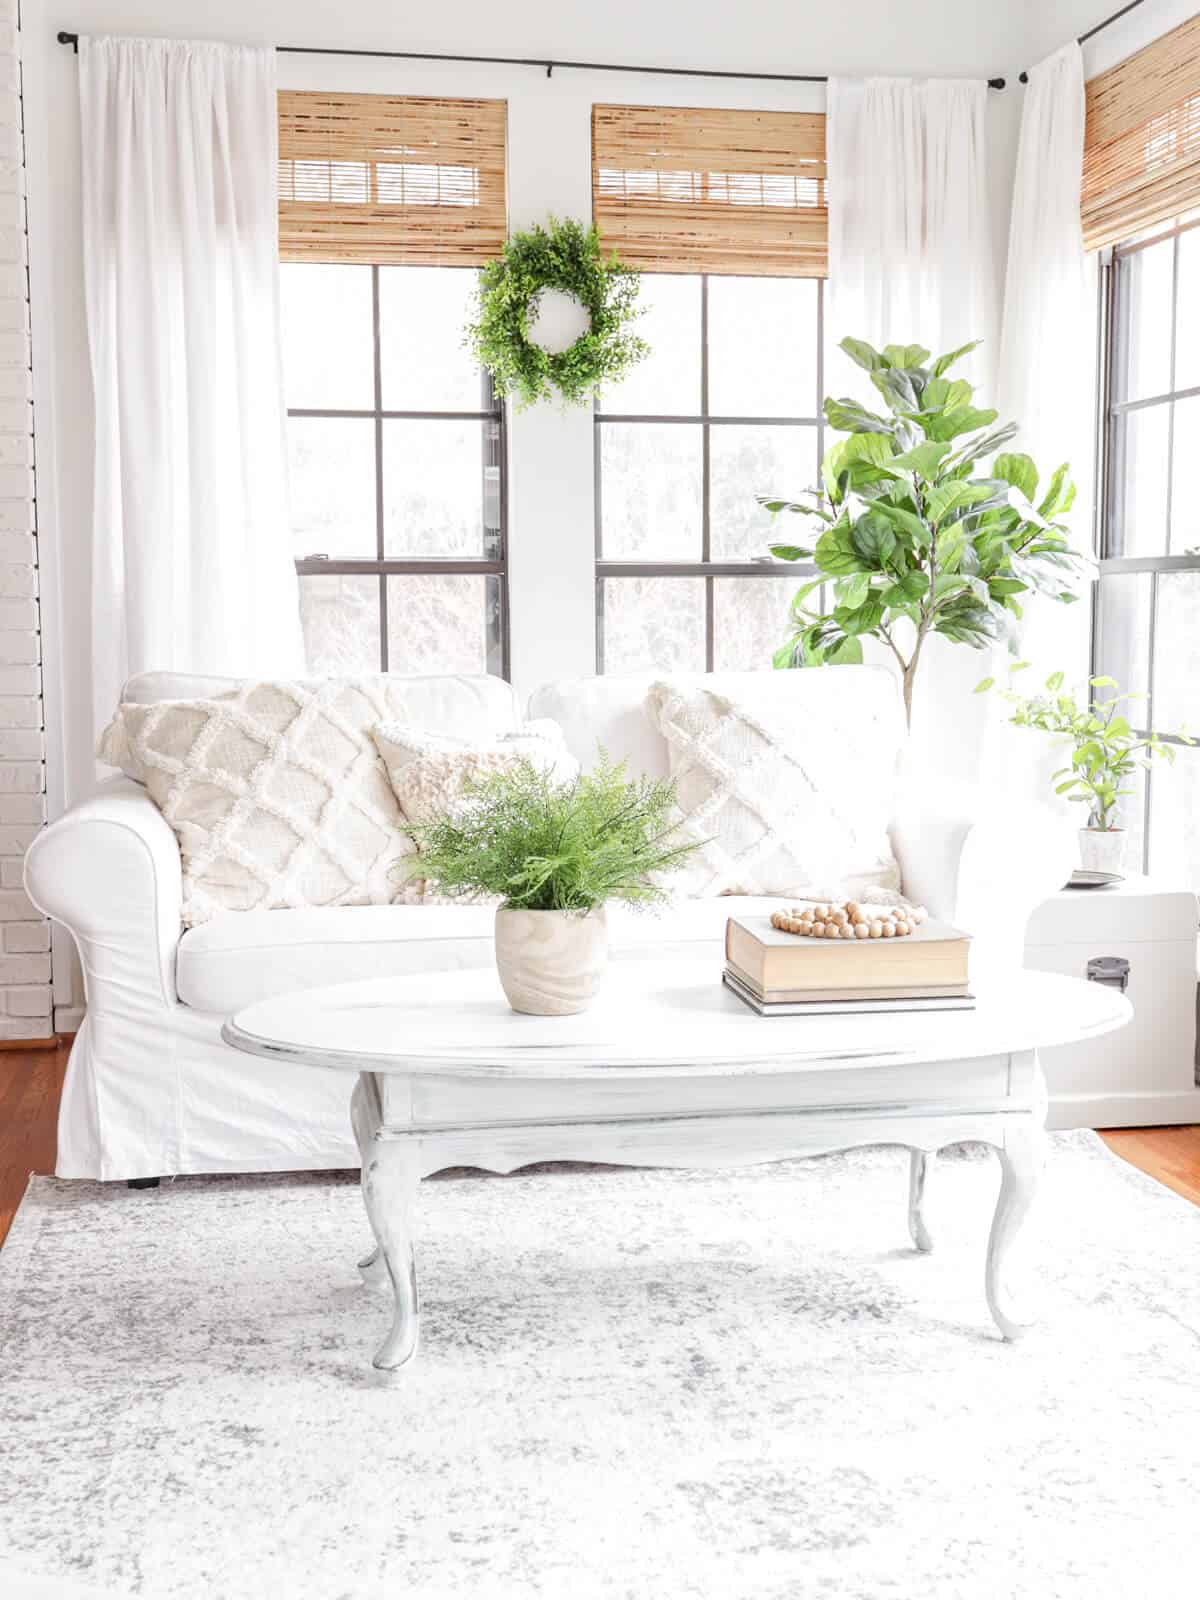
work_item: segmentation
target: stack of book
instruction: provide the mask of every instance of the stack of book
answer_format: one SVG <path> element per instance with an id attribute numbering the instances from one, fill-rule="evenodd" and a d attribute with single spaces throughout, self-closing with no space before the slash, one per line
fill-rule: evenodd
<path id="1" fill-rule="evenodd" d="M 730 918 L 726 930 L 725 984 L 748 1005 L 761 1014 L 804 1014 L 969 1009 L 975 1004 L 967 983 L 969 936 L 948 924 L 929 918 L 906 937 L 887 940 L 832 941 L 798 936 L 773 927 L 768 917 Z"/>

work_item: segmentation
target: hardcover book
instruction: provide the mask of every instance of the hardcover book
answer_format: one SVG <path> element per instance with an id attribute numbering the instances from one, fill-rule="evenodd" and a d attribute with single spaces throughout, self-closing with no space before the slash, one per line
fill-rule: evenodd
<path id="1" fill-rule="evenodd" d="M 952 925 L 930 918 L 905 937 L 891 939 L 829 940 L 795 935 L 773 927 L 767 915 L 730 918 L 726 928 L 725 957 L 749 988 L 764 997 L 814 992 L 838 994 L 916 989 L 927 994 L 930 988 L 956 987 L 965 992 L 968 980 L 969 936 Z"/>

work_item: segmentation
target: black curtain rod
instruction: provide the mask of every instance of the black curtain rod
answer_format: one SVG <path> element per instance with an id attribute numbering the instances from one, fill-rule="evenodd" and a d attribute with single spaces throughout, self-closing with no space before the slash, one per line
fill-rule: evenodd
<path id="1" fill-rule="evenodd" d="M 1144 0 L 1130 0 L 1122 8 L 1105 18 L 1077 37 L 1076 42 L 1081 46 L 1142 4 Z M 1022 71 L 1019 75 L 1019 81 L 1023 84 L 1028 83 L 1028 71 Z"/>
<path id="2" fill-rule="evenodd" d="M 540 58 L 520 58 L 326 47 L 276 46 L 277 53 L 313 54 L 388 59 L 510 65 L 543 68 L 549 78 L 556 69 L 618 72 L 670 76 L 796 83 L 827 83 L 828 75 L 745 72 L 714 69 L 691 69 L 555 60 Z M 78 33 L 58 31 L 57 41 L 78 51 Z M 1003 76 L 987 79 L 989 88 L 1003 90 L 1006 82 Z"/>

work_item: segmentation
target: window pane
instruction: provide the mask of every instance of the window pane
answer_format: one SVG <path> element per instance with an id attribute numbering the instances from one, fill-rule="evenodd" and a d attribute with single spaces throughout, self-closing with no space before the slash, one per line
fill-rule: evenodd
<path id="1" fill-rule="evenodd" d="M 1180 389 L 1200 387 L 1200 228 L 1194 228 L 1180 236 L 1178 243 L 1178 302 L 1177 307 L 1175 388 Z"/>
<path id="2" fill-rule="evenodd" d="M 784 643 L 787 636 L 790 603 L 801 578 L 748 578 L 714 579 L 714 670 L 771 669 L 773 653 Z"/>
<path id="3" fill-rule="evenodd" d="M 431 557 L 478 559 L 498 553 L 499 467 L 493 464 L 488 482 L 487 513 L 493 523 L 491 542 L 485 537 L 485 447 L 493 458 L 496 451 L 485 430 L 496 430 L 496 424 L 476 421 L 383 420 L 384 552 L 390 558 Z"/>
<path id="4" fill-rule="evenodd" d="M 377 554 L 374 465 L 374 422 L 367 418 L 288 418 L 289 488 L 294 551 L 298 558 L 321 553 L 332 558 L 373 559 Z"/>
<path id="5" fill-rule="evenodd" d="M 1148 664 L 1151 591 L 1151 576 L 1147 573 L 1104 574 L 1099 580 L 1097 621 L 1098 663 L 1100 673 L 1115 678 L 1121 691 L 1146 696 L 1149 688 Z M 1131 714 L 1134 719 L 1146 717 L 1145 703 L 1143 699 L 1132 704 Z"/>
<path id="6" fill-rule="evenodd" d="M 380 580 L 374 576 L 302 576 L 299 580 L 300 607 L 308 670 L 315 675 L 350 676 L 378 673 L 381 666 L 380 637 Z"/>
<path id="7" fill-rule="evenodd" d="M 711 552 L 714 560 L 745 560 L 768 555 L 768 542 L 794 539 L 800 524 L 796 519 L 774 517 L 756 503 L 758 493 L 792 499 L 817 482 L 816 427 L 784 427 L 717 425 L 710 429 L 711 496 L 710 503 Z"/>
<path id="8" fill-rule="evenodd" d="M 1172 490 L 1170 549 L 1171 554 L 1200 554 L 1200 507 L 1196 492 L 1196 466 L 1200 458 L 1200 396 L 1174 402 L 1174 434 L 1172 450 Z"/>
<path id="9" fill-rule="evenodd" d="M 478 276 L 474 269 L 438 267 L 380 267 L 380 343 L 383 406 L 384 410 L 485 410 L 482 374 L 463 341 L 464 329 L 474 310 Z"/>
<path id="10" fill-rule="evenodd" d="M 1140 556 L 1164 554 L 1167 547 L 1167 511 L 1169 404 L 1127 413 L 1118 419 L 1115 462 L 1116 516 L 1114 555 Z"/>
<path id="11" fill-rule="evenodd" d="M 686 424 L 637 424 L 603 423 L 597 428 L 601 462 L 601 504 L 602 554 L 607 559 L 699 560 L 702 556 L 702 428 Z"/>
<path id="12" fill-rule="evenodd" d="M 700 277 L 644 273 L 640 282 L 639 303 L 647 309 L 634 325 L 634 331 L 650 345 L 651 354 L 620 383 L 602 392 L 601 411 L 623 414 L 654 414 L 697 415 L 701 408 L 700 366 L 701 354 Z"/>
<path id="13" fill-rule="evenodd" d="M 1170 765 L 1164 760 L 1155 760 L 1150 783 L 1150 872 L 1200 892 L 1200 751 L 1186 747 L 1177 749 L 1175 762 Z"/>
<path id="14" fill-rule="evenodd" d="M 709 278 L 709 414 L 716 415 L 811 417 L 817 413 L 816 280 L 724 277 Z"/>
<path id="15" fill-rule="evenodd" d="M 1120 259 L 1118 294 L 1120 310 L 1117 345 L 1116 398 L 1120 401 L 1135 400 L 1168 392 L 1171 387 L 1171 355 L 1174 239 L 1168 239 Z"/>
<path id="16" fill-rule="evenodd" d="M 1158 731 L 1200 736 L 1200 571 L 1178 571 L 1159 573 L 1156 628 L 1153 721 Z"/>
<path id="17" fill-rule="evenodd" d="M 370 268 L 366 266 L 289 263 L 281 264 L 281 296 L 286 405 L 293 409 L 370 409 L 374 406 L 373 345 Z"/>
<path id="18" fill-rule="evenodd" d="M 499 646 L 501 624 L 499 579 L 470 574 L 388 576 L 387 581 L 388 671 L 395 673 L 480 673 L 500 671 Z"/>
<path id="19" fill-rule="evenodd" d="M 601 616 L 604 672 L 703 671 L 705 667 L 705 580 L 701 578 L 637 578 L 603 579 Z"/>

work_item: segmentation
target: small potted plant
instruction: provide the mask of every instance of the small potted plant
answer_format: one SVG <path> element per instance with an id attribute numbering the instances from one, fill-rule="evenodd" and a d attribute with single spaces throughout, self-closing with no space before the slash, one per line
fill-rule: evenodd
<path id="1" fill-rule="evenodd" d="M 1088 823 L 1080 832 L 1081 865 L 1087 870 L 1118 874 L 1122 869 L 1127 834 L 1117 821 L 1120 800 L 1135 792 L 1127 785 L 1134 772 L 1147 768 L 1154 757 L 1173 763 L 1176 751 L 1155 733 L 1136 730 L 1119 708 L 1122 703 L 1145 697 L 1119 691 L 1115 679 L 1103 675 L 1088 680 L 1088 691 L 1115 691 L 1106 698 L 1094 698 L 1090 692 L 1081 706 L 1074 693 L 1063 693 L 1064 673 L 1056 672 L 1047 677 L 1043 694 L 1023 695 L 1009 688 L 998 691 L 1013 706 L 1012 725 L 1043 731 L 1070 741 L 1071 763 L 1052 773 L 1056 794 L 1088 805 Z M 975 691 L 984 692 L 994 687 L 994 678 L 984 678 Z M 1009 675 L 1025 668 L 1029 663 L 1014 663 Z M 1181 734 L 1181 743 L 1192 744 L 1194 740 Z"/>
<path id="2" fill-rule="evenodd" d="M 540 1015 L 564 1015 L 584 1011 L 592 1001 L 607 962 L 606 902 L 614 900 L 641 907 L 669 898 L 658 878 L 678 867 L 697 845 L 672 842 L 674 783 L 647 779 L 627 780 L 624 763 L 613 763 L 602 753 L 595 769 L 566 784 L 526 761 L 473 783 L 454 813 L 408 828 L 419 850 L 408 870 L 434 883 L 443 894 L 500 897 L 495 924 L 496 961 L 500 981 L 513 1010 Z"/>

